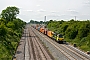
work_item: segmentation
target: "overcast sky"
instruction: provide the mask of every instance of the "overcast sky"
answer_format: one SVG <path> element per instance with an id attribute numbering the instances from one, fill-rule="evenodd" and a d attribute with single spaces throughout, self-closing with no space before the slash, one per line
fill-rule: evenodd
<path id="1" fill-rule="evenodd" d="M 47 18 L 47 20 L 52 20 L 50 19 L 57 20 L 62 20 L 60 19 L 67 20 L 74 19 L 76 15 L 76 19 L 81 20 L 85 20 L 90 19 L 90 0 L 0 0 L 0 12 L 4 9 L 9 6 L 15 6 L 19 8 L 20 10 L 20 15 L 19 13 L 18 17 L 27 22 L 28 22 L 32 19 L 38 21 L 44 21 L 44 16 L 48 17 Z"/>

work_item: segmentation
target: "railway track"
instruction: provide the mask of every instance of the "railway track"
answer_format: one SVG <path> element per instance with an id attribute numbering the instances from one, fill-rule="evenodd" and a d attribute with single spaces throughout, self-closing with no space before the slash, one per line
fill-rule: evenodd
<path id="1" fill-rule="evenodd" d="M 36 31 L 34 32 L 38 32 L 38 36 L 39 35 L 42 37 L 46 37 L 44 39 L 46 40 L 51 44 L 64 55 L 66 56 L 68 60 L 90 60 L 90 56 L 86 56 L 84 53 L 84 55 L 78 52 L 78 51 L 71 47 L 67 45 L 63 44 L 58 44 L 51 39 L 46 36 L 45 35 L 41 33 L 32 28 L 34 30 Z"/>
<path id="2" fill-rule="evenodd" d="M 16 53 L 16 54 L 15 57 L 16 55 L 16 60 L 53 60 L 55 59 L 51 56 L 53 55 L 50 55 L 50 53 L 48 51 L 39 39 L 32 30 L 29 25 L 27 25 L 24 31 L 24 33 L 22 37 L 24 37 L 23 42 L 20 46 L 19 45 L 17 51 L 20 51 L 22 53 Z M 20 41 L 20 43 L 21 43 L 21 42 Z M 22 50 L 22 48 L 23 48 L 23 49 Z"/>
<path id="3" fill-rule="evenodd" d="M 26 40 L 26 44 L 28 45 L 25 47 L 29 49 L 27 50 L 28 49 L 24 49 L 28 51 L 25 52 L 25 60 L 55 60 L 53 58 L 46 49 L 42 43 L 32 30 L 28 25 L 27 28 L 26 33 L 27 31 L 26 38 L 27 36 Z"/>

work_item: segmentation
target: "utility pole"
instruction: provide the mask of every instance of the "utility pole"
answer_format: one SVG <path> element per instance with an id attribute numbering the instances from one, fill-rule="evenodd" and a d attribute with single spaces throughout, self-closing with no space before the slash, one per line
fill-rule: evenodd
<path id="1" fill-rule="evenodd" d="M 76 15 L 75 17 L 75 22 L 76 20 Z"/>
<path id="2" fill-rule="evenodd" d="M 46 22 L 46 15 L 44 18 L 44 25 Z"/>
<path id="3" fill-rule="evenodd" d="M 46 22 L 46 17 L 45 15 L 44 22 Z"/>
<path id="4" fill-rule="evenodd" d="M 44 18 L 44 26 L 46 26 L 46 15 Z"/>

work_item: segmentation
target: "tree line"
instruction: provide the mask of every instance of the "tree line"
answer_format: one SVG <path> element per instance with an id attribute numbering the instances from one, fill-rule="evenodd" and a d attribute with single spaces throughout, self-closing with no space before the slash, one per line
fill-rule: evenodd
<path id="1" fill-rule="evenodd" d="M 16 48 L 20 40 L 23 30 L 23 29 L 25 26 L 26 22 L 22 21 L 21 19 L 17 18 L 17 16 L 19 13 L 19 8 L 18 8 L 14 6 L 9 7 L 11 6 L 7 7 L 6 9 L 2 10 L 1 14 L 0 15 L 0 60 L 12 60 L 12 58 L 15 53 Z"/>
<path id="2" fill-rule="evenodd" d="M 28 23 L 35 24 L 46 24 L 46 22 L 40 21 L 30 20 L 30 22 Z"/>

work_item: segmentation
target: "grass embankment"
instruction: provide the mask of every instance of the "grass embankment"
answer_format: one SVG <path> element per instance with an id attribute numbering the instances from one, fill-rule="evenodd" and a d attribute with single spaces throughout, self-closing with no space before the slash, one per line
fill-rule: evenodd
<path id="1" fill-rule="evenodd" d="M 57 33 L 60 33 L 64 35 L 66 41 L 72 44 L 77 44 L 77 48 L 78 46 L 81 50 L 86 51 L 90 51 L 90 21 L 76 21 L 72 20 L 68 21 L 56 21 L 50 20 L 47 25 L 48 29 L 53 31 Z"/>

